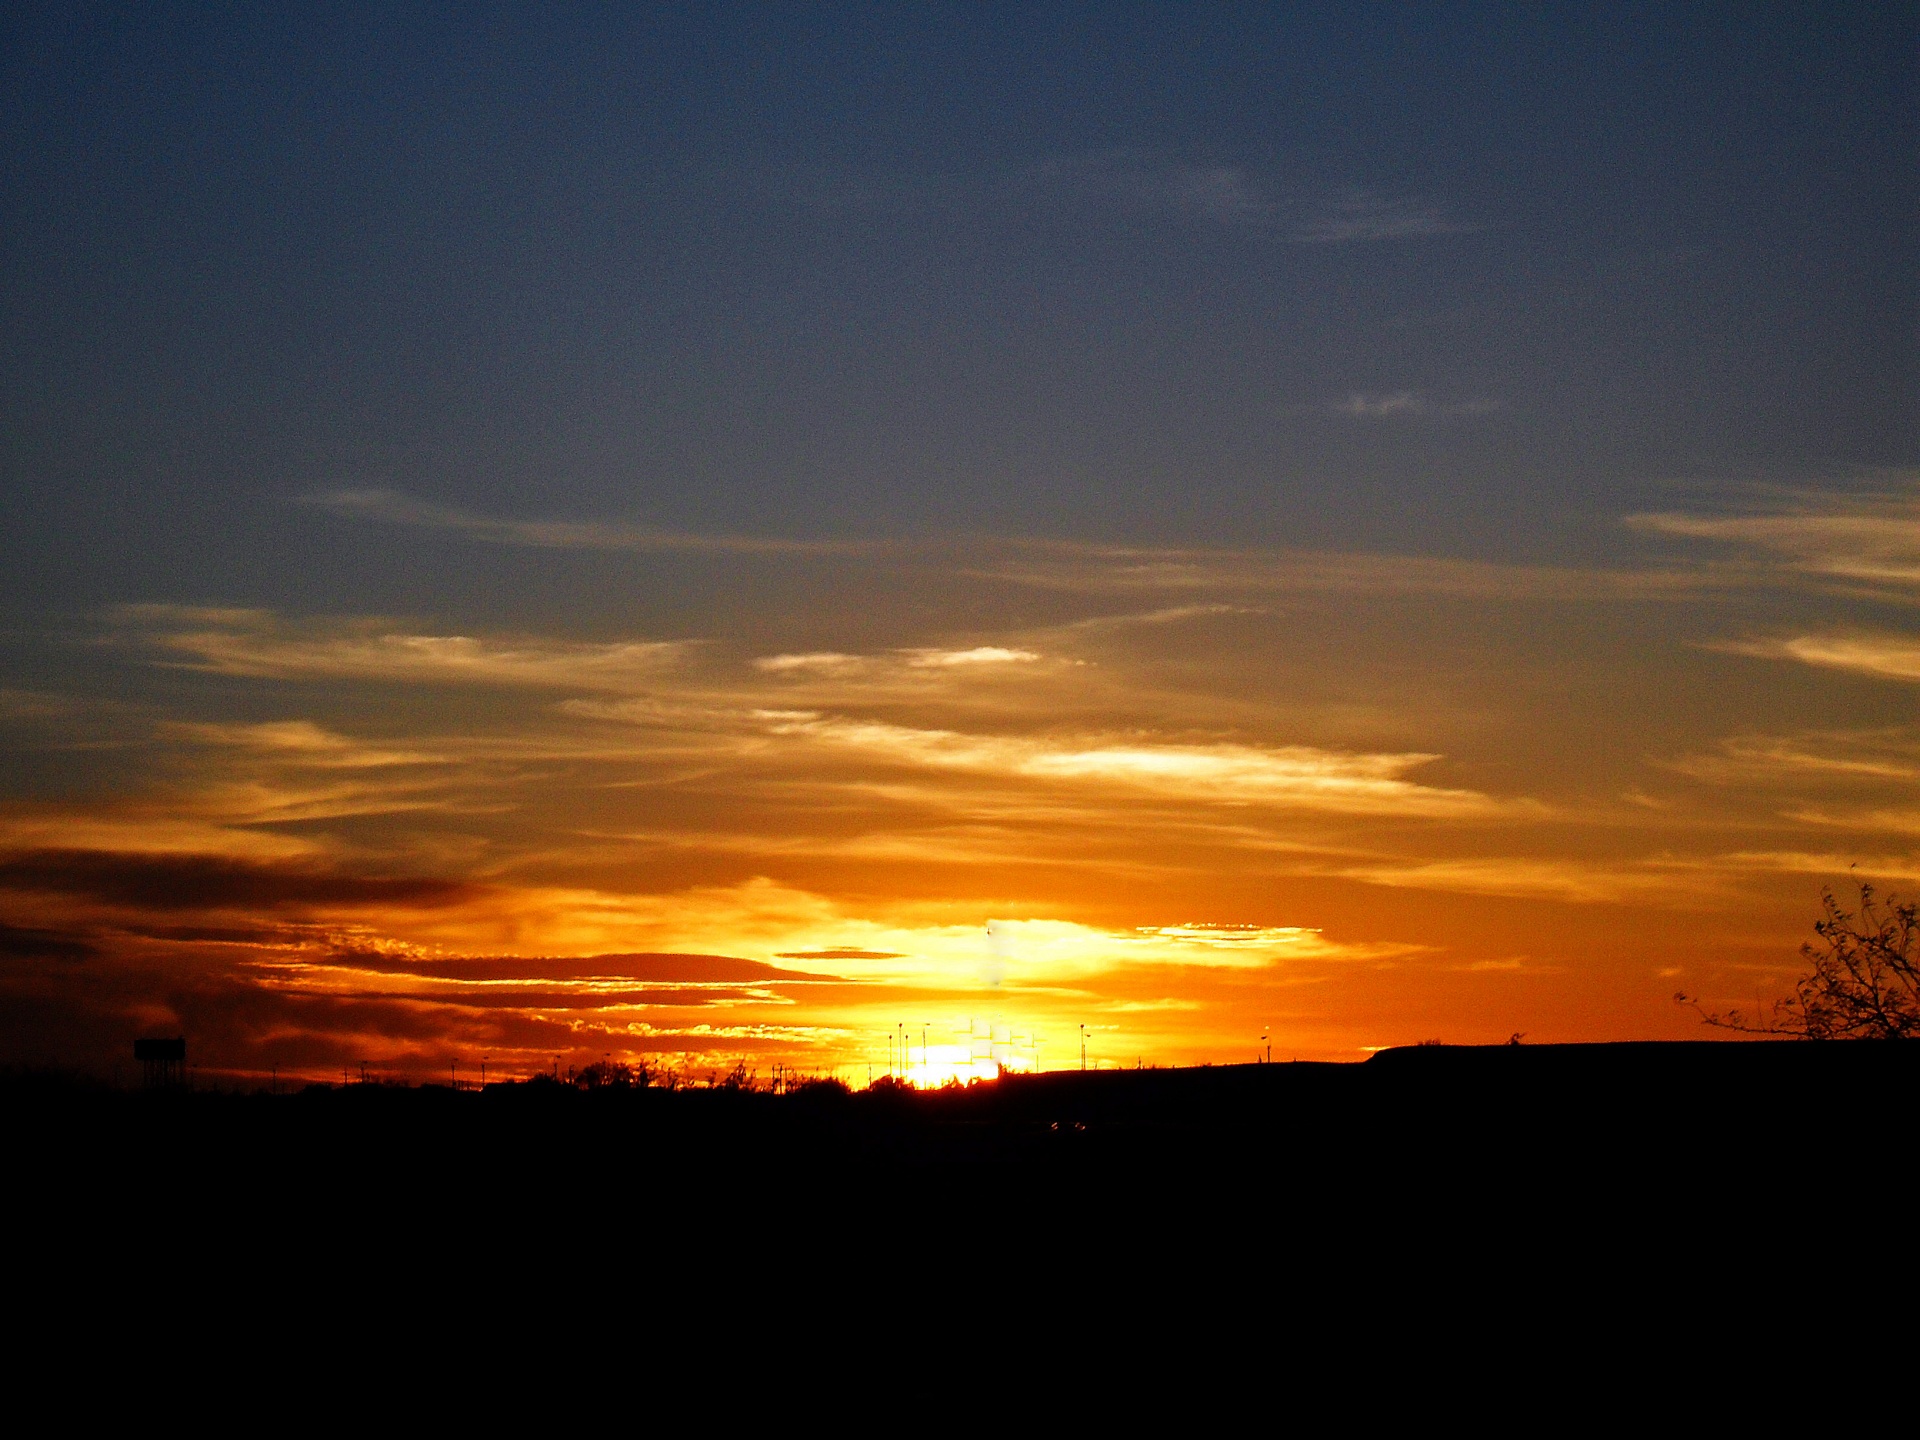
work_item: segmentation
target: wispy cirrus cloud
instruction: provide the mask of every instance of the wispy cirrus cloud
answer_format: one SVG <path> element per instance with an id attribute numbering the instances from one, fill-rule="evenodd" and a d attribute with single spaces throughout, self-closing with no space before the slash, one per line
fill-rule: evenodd
<path id="1" fill-rule="evenodd" d="M 1082 590 L 1090 593 L 1214 591 L 1249 596 L 1264 593 L 1439 595 L 1480 599 L 1605 601 L 1684 598 L 1749 577 L 1701 565 L 1629 568 L 1578 568 L 1504 563 L 1431 556 L 1195 546 L 1141 546 L 1027 537 L 965 536 L 944 541 L 768 542 L 767 553 L 830 553 L 876 560 L 910 558 L 919 570 L 1056 590 Z M 381 493 L 419 517 L 407 523 L 438 524 L 502 545 L 548 546 L 564 542 L 585 548 L 638 549 L 619 541 L 620 527 L 589 523 L 494 520 Z M 1349 397 L 1355 418 L 1484 413 L 1490 402 L 1433 405 L 1408 391 L 1408 398 Z M 759 664 L 768 671 L 850 670 L 872 659 L 822 650 L 765 657 Z M 462 637 L 397 636 L 386 650 L 443 648 L 442 674 L 465 662 L 478 675 L 481 662 L 461 659 Z M 220 630 L 237 630 L 258 622 L 258 612 L 175 609 L 166 613 L 182 619 L 198 616 Z M 985 645 L 967 649 L 918 651 L 930 666 L 947 663 L 931 656 L 971 654 L 988 664 L 1021 647 Z M 377 520 L 393 518 L 381 506 L 343 508 L 339 513 Z M 685 548 L 725 554 L 732 542 L 721 537 Z M 129 607 L 124 615 L 165 617 L 162 607 Z M 1199 613 L 1192 605 L 1165 609 L 1170 618 Z"/>
<path id="2" fill-rule="evenodd" d="M 637 552 L 686 552 L 716 554 L 807 555 L 843 555 L 863 552 L 874 548 L 861 542 L 815 540 L 698 533 L 609 521 L 516 520 L 482 515 L 460 507 L 423 500 L 393 490 L 374 488 L 342 488 L 300 497 L 300 503 L 344 517 L 459 533 L 487 543 L 537 548 Z"/>
<path id="3" fill-rule="evenodd" d="M 163 735 L 214 745 L 233 747 L 304 768 L 353 770 L 441 764 L 447 757 L 419 750 L 397 749 L 359 741 L 306 720 L 245 723 L 168 722 L 161 727 Z"/>
<path id="4" fill-rule="evenodd" d="M 817 676 L 857 676 L 891 665 L 917 670 L 944 670 L 1030 664 L 1044 658 L 1036 651 L 1018 647 L 985 645 L 961 649 L 946 649 L 935 647 L 913 647 L 878 655 L 861 655 L 838 652 L 786 653 L 755 658 L 752 663 L 757 670 L 776 675 Z"/>
<path id="5" fill-rule="evenodd" d="M 1055 162 L 1034 172 L 1108 192 L 1122 198 L 1199 215 L 1221 224 L 1276 228 L 1286 241 L 1306 245 L 1332 245 L 1472 233 L 1485 227 L 1453 219 L 1440 207 L 1412 196 L 1391 196 L 1357 187 L 1330 201 L 1316 201 L 1277 191 L 1244 167 L 1219 163 L 1194 163 L 1170 157 L 1118 152 Z"/>
<path id="6" fill-rule="evenodd" d="M 0 720 L 21 720 L 38 721 L 62 719 L 75 715 L 85 708 L 70 698 L 53 693 L 0 686 Z"/>
<path id="7" fill-rule="evenodd" d="M 1663 869 L 1629 863 L 1596 863 L 1561 857 L 1490 856 L 1437 859 L 1421 858 L 1373 859 L 1331 867 L 1329 873 L 1388 887 L 1528 899 L 1546 899 L 1577 904 L 1613 904 L 1669 898 L 1697 898 L 1701 887 L 1696 877 L 1677 878 Z"/>
<path id="8" fill-rule="evenodd" d="M 1795 573 L 1820 578 L 1882 598 L 1920 600 L 1920 487 L 1909 477 L 1872 493 L 1842 495 L 1802 492 L 1771 509 L 1746 514 L 1704 515 L 1669 512 L 1633 514 L 1626 524 L 1645 533 L 1738 546 Z"/>
<path id="9" fill-rule="evenodd" d="M 920 648 L 907 651 L 907 664 L 915 668 L 937 668 L 970 667 L 1030 663 L 1043 658 L 1037 653 L 1028 649 L 997 646 L 978 646 L 965 649 Z"/>
<path id="10" fill-rule="evenodd" d="M 859 753 L 874 761 L 920 768 L 971 772 L 1008 778 L 1154 792 L 1183 799 L 1357 813 L 1433 817 L 1487 817 L 1507 812 L 1513 805 L 1474 791 L 1427 786 L 1407 778 L 1410 772 L 1441 758 L 1431 754 L 1367 754 L 1298 746 L 1267 747 L 1230 743 L 1204 745 L 1146 742 L 1069 744 L 1023 736 L 992 736 L 803 712 L 768 712 L 764 719 L 772 733 Z"/>
<path id="11" fill-rule="evenodd" d="M 1810 731 L 1786 735 L 1747 734 L 1724 739 L 1715 749 L 1669 762 L 1665 768 L 1715 786 L 1747 788 L 1759 792 L 1787 824 L 1848 832 L 1857 837 L 1920 834 L 1920 728 L 1895 726 L 1848 730 Z"/>
<path id="12" fill-rule="evenodd" d="M 221 830 L 424 812 L 477 814 L 527 803 L 522 768 L 544 761 L 610 769 L 623 785 L 691 784 L 702 793 L 799 797 L 871 818 L 855 836 L 800 835 L 787 842 L 741 835 L 688 836 L 716 851 L 1016 859 L 1033 841 L 1016 827 L 1084 828 L 1132 796 L 1181 813 L 1255 811 L 1485 820 L 1541 816 L 1538 803 L 1422 781 L 1416 773 L 1442 758 L 1433 752 L 1192 739 L 1113 719 L 1114 708 L 1162 705 L 1112 668 L 1016 643 L 904 647 L 862 655 L 832 650 L 760 657 L 749 664 L 647 643 L 587 646 L 521 639 L 417 636 L 360 620 L 289 622 L 256 612 L 148 609 L 133 616 L 167 662 L 239 677 L 385 685 L 513 685 L 574 693 L 511 721 L 512 733 L 449 731 L 401 743 L 355 738 L 309 720 L 163 724 L 164 740 L 227 752 L 227 759 L 194 767 L 197 783 L 169 791 L 173 813 Z M 886 835 L 884 815 L 918 815 L 903 835 Z M 930 838 L 928 826 L 974 826 L 968 833 Z M 1199 828 L 1220 843 L 1218 819 Z M 1002 801 L 1031 796 L 1015 815 Z"/>
<path id="13" fill-rule="evenodd" d="M 1187 547 L 1140 547 L 1077 543 L 1009 542 L 984 555 L 976 551 L 963 562 L 967 574 L 1038 588 L 1102 594 L 1207 593 L 1253 598 L 1271 595 L 1436 596 L 1494 601 L 1641 601 L 1690 599 L 1725 586 L 1731 579 L 1707 567 L 1584 568 L 1503 563 L 1433 556 Z M 1231 613 L 1236 607 L 1178 605 L 1158 612 L 1170 618 L 1189 618 L 1200 613 Z"/>
<path id="14" fill-rule="evenodd" d="M 1920 483 L 1904 476 L 1896 483 L 1866 494 L 1795 493 L 1756 513 L 1721 515 L 1646 513 L 1629 516 L 1626 523 L 1641 533 L 1713 543 L 1746 551 L 1745 563 L 1757 580 L 1877 602 L 1907 605 L 1920 602 Z M 1893 682 L 1920 683 L 1920 636 L 1869 626 L 1842 627 L 1828 622 L 1783 633 L 1708 641 L 1704 647 L 1718 652 L 1800 664 Z"/>
<path id="15" fill-rule="evenodd" d="M 1748 734 L 1725 739 L 1712 751 L 1669 762 L 1667 768 L 1712 783 L 1807 781 L 1819 784 L 1854 781 L 1875 785 L 1890 781 L 1920 781 L 1920 737 L 1910 730 L 1882 729 L 1859 731 L 1815 731 L 1789 735 Z"/>
<path id="16" fill-rule="evenodd" d="M 1222 224 L 1271 223 L 1283 208 L 1245 168 L 1230 164 L 1189 162 L 1163 152 L 1116 150 L 1052 158 L 1018 171 L 1009 181 L 1012 193 L 1030 201 L 1091 201 L 1201 216 Z"/>
<path id="17" fill-rule="evenodd" d="M 1920 880 L 1920 855 L 1866 855 L 1800 850 L 1765 850 L 1727 853 L 1713 858 L 1708 864 L 1719 870 L 1763 874 L 1791 874 L 1832 877 L 1851 876 L 1881 882 L 1891 881 L 1909 883 Z"/>
<path id="18" fill-rule="evenodd" d="M 1387 420 L 1403 418 L 1451 419 L 1476 417 L 1494 413 L 1504 408 L 1501 400 L 1484 398 L 1449 402 L 1436 401 L 1416 390 L 1400 390 L 1389 392 L 1352 392 L 1343 399 L 1331 402 L 1328 407 L 1333 413 L 1357 420 Z"/>
<path id="19" fill-rule="evenodd" d="M 301 625 L 265 611 L 143 605 L 122 607 L 114 613 L 121 626 L 187 668 L 244 677 L 501 685 L 627 692 L 650 684 L 688 650 L 684 643 L 661 641 L 591 644 L 407 633 L 382 620 L 328 621 Z"/>
<path id="20" fill-rule="evenodd" d="M 1720 652 L 1773 660 L 1786 660 L 1878 679 L 1920 684 L 1920 638 L 1883 633 L 1879 634 L 1808 634 L 1745 640 L 1712 642 L 1706 647 Z"/>
<path id="21" fill-rule="evenodd" d="M 890 184 L 867 181 L 852 190 L 870 204 L 897 200 L 913 205 L 938 204 L 941 208 L 1037 214 L 1112 211 L 1191 217 L 1226 226 L 1271 226 L 1283 223 L 1292 209 L 1250 170 L 1235 164 L 1192 160 L 1158 150 L 1116 149 L 1051 157 L 1007 173 L 971 179 L 953 176 Z"/>
<path id="22" fill-rule="evenodd" d="M 1486 227 L 1454 218 L 1441 206 L 1418 196 L 1386 194 L 1366 187 L 1351 187 L 1330 195 L 1325 188 L 1290 185 L 1247 165 L 1156 149 L 1120 148 L 1052 156 L 1016 169 L 983 174 L 886 175 L 842 168 L 814 170 L 801 179 L 801 201 L 819 208 L 965 214 L 1084 215 L 1110 211 L 1192 217 L 1220 226 L 1265 228 L 1285 242 L 1304 245 L 1332 245 L 1473 233 Z"/>
<path id="23" fill-rule="evenodd" d="M 1486 227 L 1453 219 L 1438 207 L 1410 197 L 1391 197 L 1367 190 L 1355 190 L 1317 212 L 1288 237 L 1302 244 L 1339 244 L 1474 233 Z"/>
<path id="24" fill-rule="evenodd" d="M 1841 829 L 1857 834 L 1883 833 L 1920 835 L 1920 806 L 1906 808 L 1884 806 L 1838 810 L 1816 807 L 1800 807 L 1786 812 L 1788 818 L 1794 821 L 1826 828 Z"/>
<path id="25" fill-rule="evenodd" d="M 804 653 L 786 653 L 755 658 L 752 663 L 756 669 L 775 675 L 836 676 L 856 674 L 869 668 L 872 663 L 871 657 L 840 652 L 808 652 Z"/>
<path id="26" fill-rule="evenodd" d="M 1176 202 L 1224 223 L 1270 220 L 1278 208 L 1238 166 L 1179 166 L 1168 174 L 1168 191 Z"/>
<path id="27" fill-rule="evenodd" d="M 1748 904 L 1779 873 L 1845 875 L 1854 861 L 1834 854 L 1754 850 L 1591 858 L 1568 855 L 1500 855 L 1435 858 L 1403 856 L 1366 858 L 1328 865 L 1323 872 L 1391 887 L 1591 905 L 1599 904 L 1687 909 L 1711 909 Z M 1912 860 L 1877 857 L 1861 871 L 1898 878 L 1913 871 Z"/>

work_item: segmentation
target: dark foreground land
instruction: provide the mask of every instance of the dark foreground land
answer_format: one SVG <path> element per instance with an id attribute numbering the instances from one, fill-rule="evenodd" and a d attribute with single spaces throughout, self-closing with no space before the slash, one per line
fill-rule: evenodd
<path id="1" fill-rule="evenodd" d="M 1429 1047 L 1388 1050 L 1359 1065 L 1297 1063 L 1010 1076 L 995 1084 L 926 1092 L 815 1088 L 789 1095 L 715 1089 L 578 1089 L 546 1082 L 492 1085 L 481 1091 L 363 1085 L 282 1094 L 126 1093 L 20 1074 L 0 1085 L 0 1111 L 22 1170 L 46 1191 L 97 1186 L 118 1194 L 315 1192 L 361 1201 L 402 1191 L 453 1197 L 531 1195 L 553 1186 L 630 1197 L 719 1186 L 885 1188 L 901 1175 L 1091 1177 L 1137 1186 L 1228 1185 L 1278 1193 L 1310 1187 L 1444 1187 L 1544 1174 L 1680 1186 L 1721 1182 L 1777 1186 L 1797 1176 L 1904 1172 L 1911 1155 L 1920 1082 L 1920 1046 L 1868 1043 L 1706 1043 Z"/>
<path id="2" fill-rule="evenodd" d="M 1920 1046 L 1855 1042 L 1404 1048 L 1351 1065 L 1295 1064 L 1051 1074 L 933 1093 L 579 1090 L 552 1083 L 494 1085 L 482 1092 L 366 1085 L 287 1094 L 125 1093 L 21 1074 L 0 1083 L 6 1213 L 17 1270 L 50 1305 L 157 1294 L 281 1315 L 315 1303 L 396 1316 L 426 1305 L 449 1325 L 566 1302 L 706 1307 L 701 1323 L 725 1327 L 770 1293 L 891 1311 L 915 1285 L 997 1316 L 1017 1307 L 1007 1284 L 1043 1283 L 1118 1319 L 1145 1294 L 1218 1309 L 1256 1296 L 1360 1310 L 1389 1295 L 1401 1316 L 1440 1326 L 1425 1298 L 1471 1290 L 1482 1307 L 1550 1295 L 1577 1309 L 1601 1294 L 1652 1322 L 1645 1295 L 1724 1293 L 1729 1275 L 1755 1286 L 1867 1284 L 1891 1234 L 1907 1245 Z"/>
<path id="3" fill-rule="evenodd" d="M 310 1331 L 396 1365 L 448 1334 L 498 1349 L 503 1375 L 521 1363 L 529 1335 L 596 1347 L 613 1375 L 669 1332 L 733 1354 L 830 1335 L 862 1376 L 872 1348 L 940 1341 L 939 1356 L 1033 1357 L 1076 1374 L 1124 1334 L 1149 1345 L 1142 1376 L 1188 1346 L 1217 1371 L 1264 1377 L 1286 1355 L 1297 1383 L 1362 1402 L 1406 1383 L 1404 1361 L 1459 1348 L 1482 1356 L 1454 1377 L 1512 1370 L 1511 1356 L 1604 1353 L 1626 1368 L 1684 1369 L 1703 1342 L 1750 1327 L 1769 1346 L 1806 1314 L 1878 1291 L 1908 1255 L 1920 1045 L 1831 1042 L 1419 1048 L 1383 1052 L 1367 1062 L 1049 1074 L 936 1093 L 580 1090 L 548 1082 L 463 1091 L 366 1085 L 287 1094 L 127 1093 L 21 1073 L 0 1080 L 11 1312 L 60 1337 L 118 1323 L 163 1352 L 177 1339 L 199 1357 L 156 1394 L 237 1340 L 306 1345 Z M 685 1380 L 654 1359 L 652 1385 Z"/>

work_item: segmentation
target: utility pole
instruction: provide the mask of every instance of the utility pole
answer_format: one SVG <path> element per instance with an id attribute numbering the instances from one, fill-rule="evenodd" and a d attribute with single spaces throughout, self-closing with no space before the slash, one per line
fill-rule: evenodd
<path id="1" fill-rule="evenodd" d="M 1083 1072 L 1087 1070 L 1086 1031 L 1085 1023 L 1080 1023 L 1079 1027 L 1081 1046 L 1081 1068 Z"/>

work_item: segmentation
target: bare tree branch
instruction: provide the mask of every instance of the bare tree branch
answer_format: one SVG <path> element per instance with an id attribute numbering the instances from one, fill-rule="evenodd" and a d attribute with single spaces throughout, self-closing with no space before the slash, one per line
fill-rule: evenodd
<path id="1" fill-rule="evenodd" d="M 1878 897 L 1871 883 L 1860 883 L 1858 910 L 1843 911 L 1830 889 L 1822 889 L 1822 917 L 1813 925 L 1818 940 L 1803 945 L 1801 951 L 1813 970 L 1796 984 L 1793 995 L 1774 1004 L 1771 1022 L 1750 1021 L 1739 1010 L 1711 1011 L 1694 997 L 1676 993 L 1675 1002 L 1695 1009 L 1708 1025 L 1742 1032 L 1812 1039 L 1920 1039 L 1920 904 Z"/>

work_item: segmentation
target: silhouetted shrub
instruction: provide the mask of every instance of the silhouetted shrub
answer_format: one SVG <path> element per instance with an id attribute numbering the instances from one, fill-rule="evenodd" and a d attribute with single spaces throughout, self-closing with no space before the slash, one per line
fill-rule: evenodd
<path id="1" fill-rule="evenodd" d="M 839 1099 L 850 1095 L 851 1091 L 845 1083 L 834 1077 L 811 1077 L 788 1082 L 787 1095 L 815 1099 Z"/>

